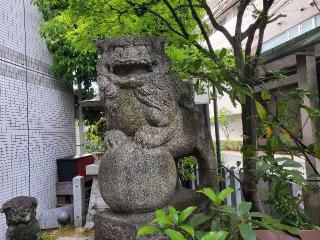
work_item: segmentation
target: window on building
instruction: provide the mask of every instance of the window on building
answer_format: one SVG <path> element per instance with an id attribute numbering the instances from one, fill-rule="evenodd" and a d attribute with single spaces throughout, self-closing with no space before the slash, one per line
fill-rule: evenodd
<path id="1" fill-rule="evenodd" d="M 262 52 L 266 51 L 279 45 L 287 41 L 305 33 L 313 29 L 318 26 L 320 26 L 320 14 L 319 14 L 290 29 L 274 38 L 263 43 Z"/>
<path id="2" fill-rule="evenodd" d="M 301 24 L 301 33 L 304 33 L 313 29 L 313 19 L 310 19 L 306 21 Z"/>
<path id="3" fill-rule="evenodd" d="M 297 26 L 289 30 L 288 31 L 288 35 L 289 39 L 292 39 L 300 35 L 299 30 L 299 26 Z"/>
<path id="4" fill-rule="evenodd" d="M 315 18 L 315 22 L 317 27 L 320 26 L 320 15 L 317 15 Z M 320 0 L 319 0 L 319 1 L 320 1 Z"/>
<path id="5" fill-rule="evenodd" d="M 286 32 L 283 33 L 272 39 L 264 43 L 262 49 L 263 52 L 273 48 L 287 41 L 288 40 L 288 36 Z"/>

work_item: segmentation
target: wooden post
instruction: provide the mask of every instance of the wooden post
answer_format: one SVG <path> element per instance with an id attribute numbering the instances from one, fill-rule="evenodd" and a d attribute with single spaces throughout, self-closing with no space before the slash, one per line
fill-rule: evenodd
<path id="1" fill-rule="evenodd" d="M 296 56 L 297 64 L 297 70 L 298 84 L 299 88 L 307 90 L 313 95 L 318 96 L 318 84 L 317 77 L 316 60 L 315 56 L 305 55 L 300 54 Z M 319 138 L 316 133 L 319 129 L 320 125 L 318 123 L 312 122 L 309 120 L 307 112 L 303 109 L 301 109 L 301 122 L 302 126 L 305 124 L 304 128 L 302 130 L 302 142 L 306 145 L 316 143 L 320 143 Z M 305 211 L 315 225 L 320 225 L 320 194 L 318 194 L 305 200 Z M 319 109 L 319 101 L 313 101 L 306 97 L 304 100 L 304 104 L 309 107 L 313 109 Z M 309 155 L 311 161 L 318 171 L 320 170 L 320 164 L 319 160 L 314 157 Z M 306 161 L 306 170 L 307 180 L 310 179 L 310 175 L 314 174 L 314 172 L 308 163 Z M 307 53 L 314 52 L 314 48 L 306 50 Z"/>

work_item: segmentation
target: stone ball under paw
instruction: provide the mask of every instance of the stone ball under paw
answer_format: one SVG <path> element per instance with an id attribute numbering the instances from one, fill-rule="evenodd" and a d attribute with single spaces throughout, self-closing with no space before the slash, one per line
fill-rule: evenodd
<path id="1" fill-rule="evenodd" d="M 133 142 L 128 141 L 112 150 L 107 152 L 100 165 L 99 172 L 99 187 L 103 198 L 110 208 L 114 211 L 120 213 L 146 213 L 165 206 L 174 194 L 176 183 L 177 174 L 174 160 L 169 152 L 163 148 L 151 149 L 146 149 Z"/>

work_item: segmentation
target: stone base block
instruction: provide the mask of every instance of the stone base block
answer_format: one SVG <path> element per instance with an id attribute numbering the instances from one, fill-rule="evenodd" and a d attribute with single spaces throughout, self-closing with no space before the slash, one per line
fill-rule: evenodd
<path id="1" fill-rule="evenodd" d="M 154 213 L 140 214 L 121 214 L 115 213 L 108 209 L 104 211 L 96 213 L 94 219 L 94 226 L 95 240 L 135 240 L 136 238 L 138 228 L 151 222 L 154 217 Z M 140 240 L 167 240 L 168 238 L 159 235 L 158 236 L 148 237 L 144 237 Z"/>
<path id="2" fill-rule="evenodd" d="M 21 224 L 14 226 L 9 226 L 6 232 L 6 240 L 37 240 L 40 232 L 40 227 L 38 221 L 37 221 L 26 224 Z"/>

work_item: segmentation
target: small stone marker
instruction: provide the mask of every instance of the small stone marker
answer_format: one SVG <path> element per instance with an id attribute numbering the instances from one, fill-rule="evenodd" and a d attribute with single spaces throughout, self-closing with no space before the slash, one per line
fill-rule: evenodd
<path id="1" fill-rule="evenodd" d="M 80 176 L 78 176 L 73 178 L 73 198 L 74 204 L 73 202 L 74 208 L 74 223 L 75 227 L 82 227 L 84 222 L 85 208 L 85 190 L 84 177 Z"/>
<path id="2" fill-rule="evenodd" d="M 0 210 L 6 215 L 6 219 L 8 227 L 6 234 L 6 240 L 38 240 L 37 236 L 40 231 L 40 227 L 37 219 L 36 218 L 36 214 L 37 202 L 36 198 L 23 196 L 21 196 L 12 199 L 3 204 L 2 208 Z"/>

